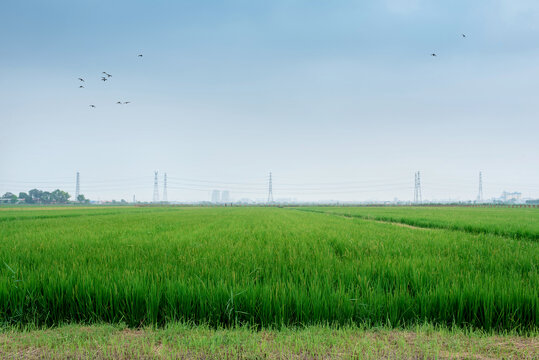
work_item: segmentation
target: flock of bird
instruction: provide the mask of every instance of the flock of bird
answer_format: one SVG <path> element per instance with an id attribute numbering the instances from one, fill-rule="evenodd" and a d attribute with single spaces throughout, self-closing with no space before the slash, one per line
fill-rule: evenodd
<path id="1" fill-rule="evenodd" d="M 105 75 L 101 77 L 101 80 L 104 82 L 108 81 L 108 79 L 112 77 L 112 75 L 104 71 L 101 73 Z M 120 105 L 125 104 L 129 104 L 130 102 L 131 101 L 127 101 L 121 102 L 123 101 L 118 101 L 115 103 Z M 86 82 L 85 81 L 83 78 L 79 77 L 78 80 L 82 82 Z M 91 108 L 96 108 L 96 106 L 92 104 L 88 106 Z M 431 56 L 433 57 L 437 57 L 437 55 L 436 53 L 432 53 Z M 137 57 L 142 58 L 143 56 L 143 54 L 138 54 Z M 462 38 L 466 38 L 466 36 L 465 34 L 461 34 Z M 83 84 L 78 87 L 80 88 L 84 88 Z"/>
<path id="2" fill-rule="evenodd" d="M 109 80 L 109 79 L 113 76 L 105 71 L 104 71 L 101 73 L 105 75 L 101 77 L 101 81 L 105 82 Z M 130 101 L 118 101 L 115 103 L 120 105 L 124 104 L 130 104 Z M 85 82 L 84 78 L 80 77 L 77 79 L 81 82 Z M 97 107 L 93 104 L 90 104 L 89 107 L 91 108 L 95 108 Z M 138 54 L 137 57 L 142 58 L 143 56 L 143 54 Z M 83 85 L 79 85 L 79 87 L 80 89 L 85 88 Z"/>
<path id="3" fill-rule="evenodd" d="M 432 53 L 431 56 L 435 57 L 438 55 L 436 53 Z M 462 38 L 466 38 L 466 35 L 465 34 L 461 34 Z"/>

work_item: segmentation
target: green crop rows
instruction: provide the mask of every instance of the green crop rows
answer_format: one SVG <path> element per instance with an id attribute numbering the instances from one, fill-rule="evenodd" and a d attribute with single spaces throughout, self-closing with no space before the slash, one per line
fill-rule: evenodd
<path id="1" fill-rule="evenodd" d="M 376 209 L 376 215 L 382 217 L 385 210 L 392 221 L 430 221 L 442 229 L 413 229 L 359 218 L 334 215 L 342 209 L 319 208 L 308 211 L 274 208 L 97 208 L 82 209 L 0 209 L 0 322 L 7 324 L 56 325 L 69 322 L 96 323 L 125 323 L 130 326 L 163 325 L 172 321 L 187 321 L 223 326 L 246 323 L 262 327 L 288 325 L 361 323 L 375 325 L 403 326 L 424 323 L 495 330 L 535 331 L 539 326 L 539 244 L 537 240 L 539 209 L 503 209 L 499 213 L 484 209 L 464 209 L 428 208 Z M 349 213 L 375 216 L 362 208 L 347 209 Z M 482 231 L 459 231 L 466 226 Z"/>
<path id="2" fill-rule="evenodd" d="M 539 240 L 539 209 L 535 208 L 482 207 L 477 208 L 467 207 L 320 207 L 316 208 L 300 208 L 300 210 L 329 213 L 362 218 L 401 223 L 413 226 L 465 231 L 472 233 L 480 233 L 493 234 L 516 238 L 522 238 L 534 240 Z"/>

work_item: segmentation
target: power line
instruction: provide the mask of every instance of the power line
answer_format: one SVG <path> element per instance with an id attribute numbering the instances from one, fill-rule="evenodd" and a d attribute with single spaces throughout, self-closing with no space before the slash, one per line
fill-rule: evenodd
<path id="1" fill-rule="evenodd" d="M 401 181 L 399 182 L 391 182 L 371 184 L 340 186 L 330 185 L 332 186 L 321 185 L 317 186 L 313 185 L 307 185 L 293 184 L 296 186 L 279 186 L 279 190 L 302 191 L 308 190 L 317 191 L 331 190 L 354 189 L 379 188 L 384 188 L 398 186 L 405 186 L 409 184 L 408 182 Z M 225 187 L 235 189 L 236 191 L 251 190 L 260 190 L 267 191 L 267 185 L 259 184 L 255 186 L 233 186 L 215 183 L 210 185 L 202 183 L 178 181 L 169 181 L 170 184 L 185 187 L 193 186 L 199 188 L 206 188 L 210 190 L 216 187 Z M 172 179 L 170 176 L 168 179 Z"/>
<path id="2" fill-rule="evenodd" d="M 355 181 L 326 182 L 295 182 L 284 183 L 278 182 L 276 189 L 281 196 L 293 197 L 297 196 L 304 197 L 339 195 L 357 196 L 354 194 L 362 194 L 399 191 L 411 191 L 410 182 L 397 178 L 378 179 L 380 180 L 366 179 Z M 162 201 L 168 201 L 168 190 L 197 191 L 206 192 L 216 188 L 228 188 L 237 194 L 254 195 L 261 201 L 274 202 L 272 173 L 261 177 L 259 182 L 255 182 L 255 177 L 245 182 L 233 182 L 169 177 L 165 172 L 163 180 Z M 94 194 L 107 191 L 128 191 L 128 196 L 148 186 L 149 177 L 132 177 L 134 178 L 103 180 L 89 180 L 85 178 L 85 193 Z M 60 180 L 46 179 L 39 181 L 0 180 L 0 187 L 28 187 L 36 185 L 47 191 L 57 188 L 75 188 L 75 199 L 81 193 L 80 184 L 80 173 L 77 171 L 75 181 Z M 427 181 L 428 188 L 435 191 L 453 192 L 468 187 L 473 177 L 465 179 L 453 179 L 443 178 L 441 182 Z M 420 172 L 416 171 L 414 175 L 414 203 L 422 204 L 422 188 Z M 538 189 L 537 184 L 519 185 L 515 183 L 499 183 L 487 181 L 488 188 L 495 189 L 499 186 L 508 187 L 517 187 L 529 189 Z M 482 171 L 479 172 L 479 184 L 476 202 L 484 202 Z M 154 174 L 154 201 L 159 203 L 158 181 L 157 170 Z"/>
<path id="3" fill-rule="evenodd" d="M 189 190 L 193 191 L 208 192 L 212 189 L 204 188 L 188 187 L 180 186 L 168 186 L 169 189 L 178 190 Z M 240 194 L 254 194 L 263 195 L 265 191 L 265 189 L 260 190 L 262 191 L 235 191 L 235 193 Z"/>
<path id="4" fill-rule="evenodd" d="M 209 189 L 209 190 L 217 188 L 225 188 L 239 190 L 244 189 L 255 190 L 259 190 L 266 191 L 267 187 L 265 186 L 265 182 L 262 182 L 255 186 L 251 185 L 246 185 L 242 186 L 236 185 L 233 186 L 222 183 L 217 183 L 209 184 L 203 183 L 189 182 L 170 180 L 172 178 L 168 178 L 170 186 L 171 185 L 188 186 L 192 186 Z"/>
<path id="5" fill-rule="evenodd" d="M 237 185 L 259 185 L 261 182 L 267 180 L 265 179 L 260 179 L 260 181 L 252 182 L 233 182 L 217 181 L 207 180 L 195 179 L 185 178 L 169 177 L 169 180 L 174 180 L 190 182 L 199 182 L 212 184 L 216 184 Z"/>

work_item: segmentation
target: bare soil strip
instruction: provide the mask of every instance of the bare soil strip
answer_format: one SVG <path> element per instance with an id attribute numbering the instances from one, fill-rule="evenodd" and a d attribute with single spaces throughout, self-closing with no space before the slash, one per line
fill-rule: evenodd
<path id="1" fill-rule="evenodd" d="M 373 221 L 379 223 L 395 225 L 396 226 L 414 229 L 421 230 L 428 230 L 433 228 L 421 227 L 410 225 L 403 223 L 390 221 L 386 221 L 378 220 L 370 218 L 363 218 L 361 219 L 366 220 Z"/>

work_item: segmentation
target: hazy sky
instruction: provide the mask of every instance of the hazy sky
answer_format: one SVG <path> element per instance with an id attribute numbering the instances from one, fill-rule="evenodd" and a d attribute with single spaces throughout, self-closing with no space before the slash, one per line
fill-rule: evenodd
<path id="1" fill-rule="evenodd" d="M 501 191 L 521 191 L 525 197 L 539 197 L 539 2 L 534 0 L 435 1 L 417 0 L 355 1 L 287 0 L 257 1 L 59 1 L 3 0 L 0 10 L 0 192 L 63 188 L 74 195 L 75 172 L 81 173 L 81 192 L 93 199 L 152 199 L 154 170 L 164 174 L 169 176 L 168 199 L 182 201 L 209 200 L 211 189 L 229 189 L 233 198 L 266 198 L 268 172 L 273 171 L 275 198 L 361 200 L 412 199 L 414 172 L 421 171 L 425 199 L 473 199 L 477 196 L 478 172 L 483 171 L 485 197 L 500 196 Z M 103 70 L 113 75 L 106 83 L 100 81 Z M 126 105 L 117 105 L 116 101 L 132 101 Z M 86 79 L 82 90 L 78 77 Z"/>

